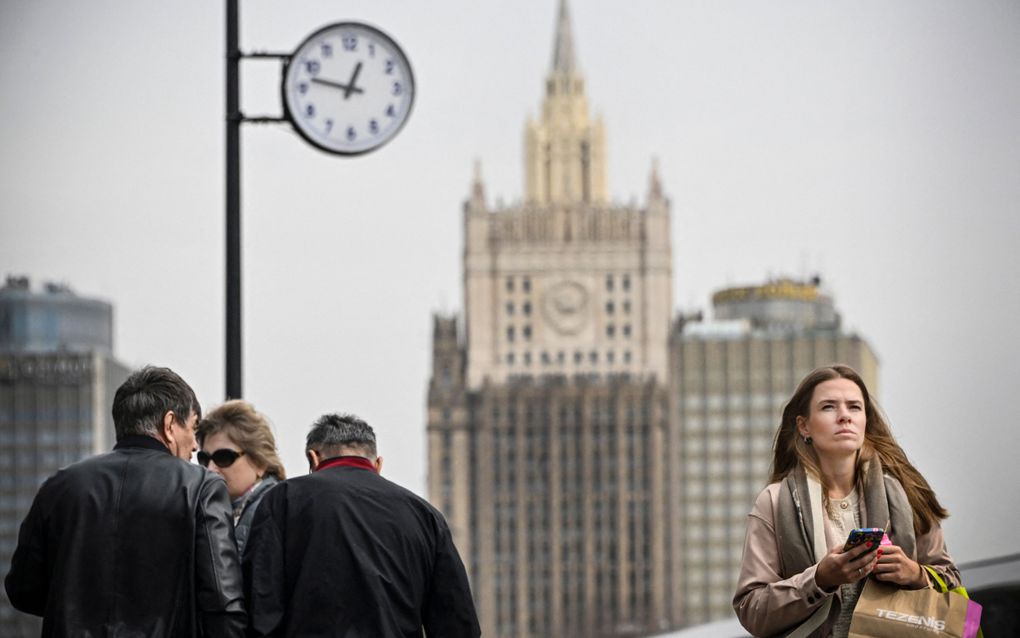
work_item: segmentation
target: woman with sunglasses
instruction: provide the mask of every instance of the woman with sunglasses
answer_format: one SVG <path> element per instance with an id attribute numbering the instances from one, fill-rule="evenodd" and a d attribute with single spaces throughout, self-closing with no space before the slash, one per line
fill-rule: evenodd
<path id="1" fill-rule="evenodd" d="M 278 455 L 273 434 L 266 418 L 255 410 L 251 404 L 242 400 L 231 400 L 212 410 L 197 426 L 196 435 L 200 449 L 197 456 L 200 464 L 223 477 L 234 508 L 235 533 L 239 554 L 243 553 L 251 523 L 258 504 L 266 492 L 285 478 L 285 471 Z"/>

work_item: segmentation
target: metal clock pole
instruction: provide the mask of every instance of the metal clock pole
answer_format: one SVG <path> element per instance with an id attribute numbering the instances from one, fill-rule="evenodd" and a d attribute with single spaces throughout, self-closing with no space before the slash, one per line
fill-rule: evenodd
<path id="1" fill-rule="evenodd" d="M 226 114 L 226 194 L 226 340 L 226 397 L 230 399 L 243 397 L 242 374 L 241 233 L 240 132 L 242 123 L 267 124 L 289 122 L 306 141 L 324 151 L 341 155 L 358 155 L 375 150 L 393 138 L 406 122 L 414 99 L 414 81 L 409 62 L 398 45 L 388 36 L 374 27 L 355 22 L 333 23 L 312 34 L 292 53 L 253 52 L 245 54 L 239 48 L 239 0 L 226 0 Z M 284 64 L 281 79 L 284 116 L 245 117 L 240 107 L 240 62 L 244 59 L 278 60 Z M 377 74 L 375 85 L 389 87 L 387 100 L 351 101 L 361 107 L 349 107 L 347 99 L 365 94 L 368 83 L 356 84 L 364 65 L 365 74 Z M 342 90 L 343 102 L 329 101 L 330 112 L 323 104 L 310 102 L 304 95 L 311 83 Z M 335 59 L 348 51 L 346 59 L 354 69 L 341 77 L 318 77 L 324 58 Z M 369 57 L 377 60 L 374 65 L 364 62 L 357 52 L 358 38 L 367 38 L 365 48 Z M 320 109 L 324 112 L 325 130 L 311 124 Z M 305 62 L 301 66 L 290 67 L 290 61 L 300 53 Z M 294 119 L 290 102 L 300 107 L 302 117 Z M 360 118 L 366 128 L 360 132 L 350 121 Z M 344 127 L 332 128 L 341 115 L 348 119 Z M 341 103 L 347 105 L 347 110 L 336 110 Z M 300 79 L 288 84 L 290 75 Z"/>
<path id="2" fill-rule="evenodd" d="M 242 332 L 241 309 L 241 243 L 240 220 L 240 128 L 242 117 L 239 106 L 239 68 L 241 53 L 238 47 L 238 0 L 226 0 L 226 227 L 225 231 L 226 251 L 226 379 L 225 387 L 226 398 L 242 398 Z"/>
<path id="3" fill-rule="evenodd" d="M 226 71 L 225 137 L 226 169 L 225 197 L 226 201 L 225 250 L 226 257 L 225 360 L 226 367 L 225 389 L 226 399 L 241 398 L 243 394 L 242 373 L 242 362 L 241 223 L 240 151 L 240 129 L 243 122 L 268 123 L 277 123 L 285 121 L 283 117 L 245 117 L 240 108 L 240 61 L 246 58 L 265 58 L 283 60 L 290 58 L 288 54 L 272 53 L 243 54 L 239 47 L 239 0 L 226 0 L 226 49 L 225 53 Z"/>

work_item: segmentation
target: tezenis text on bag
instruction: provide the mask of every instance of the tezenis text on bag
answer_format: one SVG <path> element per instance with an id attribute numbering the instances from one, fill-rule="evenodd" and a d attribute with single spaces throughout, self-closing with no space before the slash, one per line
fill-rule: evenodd
<path id="1" fill-rule="evenodd" d="M 934 631 L 943 631 L 946 625 L 945 620 L 940 619 L 930 616 L 925 617 L 907 614 L 884 609 L 877 609 L 878 616 L 904 623 L 916 625 L 920 628 L 925 628 Z"/>

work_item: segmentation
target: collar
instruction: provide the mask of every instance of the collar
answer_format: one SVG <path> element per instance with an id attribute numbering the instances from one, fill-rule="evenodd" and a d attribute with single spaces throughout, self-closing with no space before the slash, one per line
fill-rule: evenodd
<path id="1" fill-rule="evenodd" d="M 171 455 L 169 448 L 159 440 L 152 436 L 131 434 L 120 437 L 113 449 L 116 450 L 128 448 L 141 448 L 164 452 Z"/>
<path id="2" fill-rule="evenodd" d="M 333 467 L 353 467 L 370 470 L 376 472 L 375 466 L 369 459 L 359 456 L 339 456 L 326 459 L 321 462 L 315 470 L 316 472 Z"/>

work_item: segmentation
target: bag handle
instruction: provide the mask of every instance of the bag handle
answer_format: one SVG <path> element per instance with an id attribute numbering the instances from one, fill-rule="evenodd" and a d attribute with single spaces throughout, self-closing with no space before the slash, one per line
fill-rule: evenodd
<path id="1" fill-rule="evenodd" d="M 949 590 L 947 585 L 934 568 L 928 565 L 920 565 L 934 581 L 937 585 L 937 587 L 932 587 L 940 593 L 947 593 Z"/>
<path id="2" fill-rule="evenodd" d="M 955 593 L 961 595 L 969 600 L 970 598 L 966 588 L 962 585 L 950 590 L 945 582 L 933 567 L 926 565 L 921 565 L 932 578 L 937 586 L 929 584 L 940 593 Z M 977 638 L 984 638 L 984 634 L 979 624 L 976 631 Z"/>

